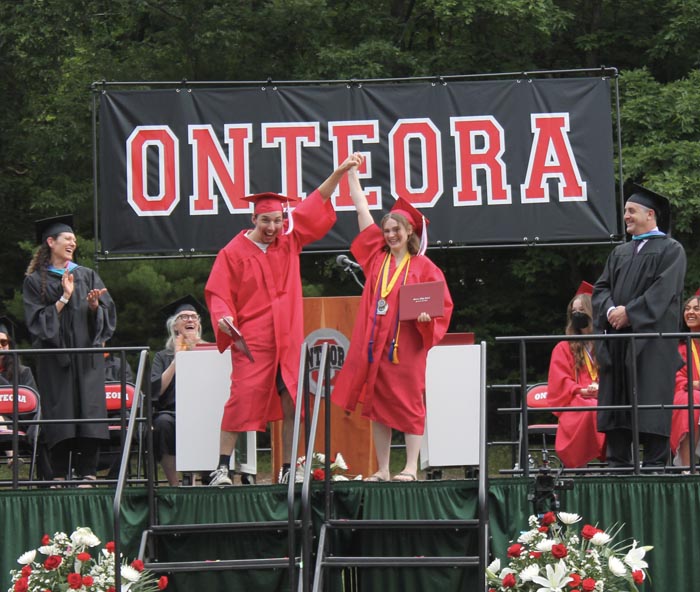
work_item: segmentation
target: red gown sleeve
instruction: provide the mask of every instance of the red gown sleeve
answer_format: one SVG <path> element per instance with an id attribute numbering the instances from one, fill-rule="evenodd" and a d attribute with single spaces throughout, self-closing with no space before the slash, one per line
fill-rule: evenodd
<path id="1" fill-rule="evenodd" d="M 568 342 L 559 342 L 554 348 L 551 356 L 548 377 L 548 406 L 557 407 L 569 406 L 577 393 L 582 386 L 576 379 L 576 374 L 574 368 L 574 361 L 572 352 Z"/>
<path id="2" fill-rule="evenodd" d="M 218 320 L 225 316 L 232 316 L 236 324 L 236 311 L 230 296 L 230 286 L 234 285 L 234 279 L 230 275 L 226 252 L 222 250 L 217 256 L 205 288 L 205 298 L 210 315 L 211 324 L 215 334 L 218 351 L 223 352 L 232 344 L 232 338 L 218 328 Z"/>

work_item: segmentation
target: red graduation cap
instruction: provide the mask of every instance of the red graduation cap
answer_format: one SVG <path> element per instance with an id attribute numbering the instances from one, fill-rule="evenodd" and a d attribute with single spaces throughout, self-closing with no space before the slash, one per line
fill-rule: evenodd
<path id="1" fill-rule="evenodd" d="M 700 296 L 700 288 L 697 290 L 696 290 L 695 294 L 696 296 Z"/>
<path id="2" fill-rule="evenodd" d="M 414 230 L 420 237 L 420 243 L 419 254 L 424 254 L 427 248 L 427 227 L 430 223 L 428 219 L 409 202 L 400 196 L 391 209 L 391 213 L 403 215 L 412 226 Z"/>
<path id="3" fill-rule="evenodd" d="M 593 291 L 593 285 L 586 281 L 582 281 L 579 286 L 575 294 L 575 296 L 582 295 L 580 294 L 585 294 L 592 295 Z"/>
<path id="4" fill-rule="evenodd" d="M 255 214 L 283 211 L 284 209 L 284 205 L 296 204 L 299 200 L 297 197 L 289 197 L 270 192 L 265 192 L 244 197 L 243 199 L 254 204 L 254 210 Z"/>

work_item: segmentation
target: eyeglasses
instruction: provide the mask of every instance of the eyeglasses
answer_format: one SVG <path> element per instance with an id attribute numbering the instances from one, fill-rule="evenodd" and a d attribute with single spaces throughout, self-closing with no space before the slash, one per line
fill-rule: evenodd
<path id="1" fill-rule="evenodd" d="M 201 317 L 197 314 L 181 314 L 177 316 L 177 320 L 190 321 L 199 321 Z"/>
<path id="2" fill-rule="evenodd" d="M 0 339 L 0 346 L 5 347 L 7 347 L 10 343 L 9 339 Z"/>

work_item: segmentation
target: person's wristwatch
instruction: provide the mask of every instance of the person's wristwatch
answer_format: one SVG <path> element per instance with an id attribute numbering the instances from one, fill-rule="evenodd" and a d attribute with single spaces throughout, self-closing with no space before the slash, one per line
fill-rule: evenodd
<path id="1" fill-rule="evenodd" d="M 60 299 L 59 297 L 59 302 L 64 303 L 62 304 L 66 305 L 69 303 L 69 299 L 67 298 L 63 295 L 61 295 Z"/>

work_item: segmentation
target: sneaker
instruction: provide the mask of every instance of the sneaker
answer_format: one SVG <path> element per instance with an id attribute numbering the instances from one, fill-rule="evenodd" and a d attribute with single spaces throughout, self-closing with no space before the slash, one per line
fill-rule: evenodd
<path id="1" fill-rule="evenodd" d="M 222 466 L 210 473 L 210 479 L 209 486 L 223 486 L 227 485 L 229 486 L 234 485 L 229 475 L 229 471 L 228 467 Z"/>
<path id="2" fill-rule="evenodd" d="M 278 476 L 277 482 L 280 484 L 288 484 L 289 480 L 290 467 L 281 467 L 279 471 Z"/>

